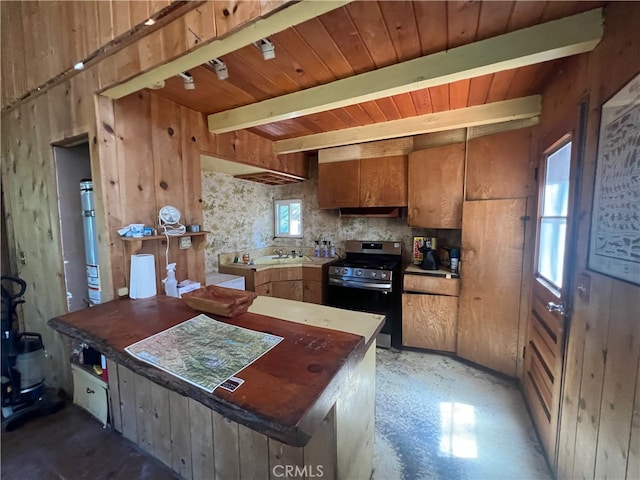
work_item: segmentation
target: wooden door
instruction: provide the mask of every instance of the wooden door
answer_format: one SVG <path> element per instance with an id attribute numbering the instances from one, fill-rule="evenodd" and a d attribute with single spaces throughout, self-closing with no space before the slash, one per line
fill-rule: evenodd
<path id="1" fill-rule="evenodd" d="M 463 195 L 465 143 L 457 143 L 413 152 L 409 153 L 408 166 L 408 222 L 410 227 L 443 228 L 461 228 Z"/>
<path id="2" fill-rule="evenodd" d="M 573 188 L 570 181 L 572 164 L 577 156 L 572 150 L 572 141 L 567 137 L 546 151 L 539 168 L 541 173 L 538 200 L 536 254 L 529 321 L 526 340 L 523 386 L 526 400 L 532 413 L 533 419 L 550 463 L 555 468 L 557 439 L 564 353 L 564 341 L 570 301 L 571 283 L 571 270 L 569 266 L 573 260 L 567 241 L 570 237 Z"/>
<path id="3" fill-rule="evenodd" d="M 441 295 L 409 294 L 404 293 L 402 297 L 402 346 L 430 349 L 439 351 L 456 352 L 456 337 L 458 314 L 458 297 Z"/>
<path id="4" fill-rule="evenodd" d="M 457 352 L 459 356 L 512 377 L 516 376 L 518 348 L 519 311 L 521 292 L 526 206 L 527 199 L 504 199 L 465 202 L 463 208 L 461 261 L 460 266 L 461 287 L 457 344 Z"/>
<path id="5" fill-rule="evenodd" d="M 369 158 L 360 160 L 360 207 L 398 207 L 407 205 L 407 156 L 391 156 L 389 157 Z"/>
<path id="6" fill-rule="evenodd" d="M 321 163 L 318 166 L 318 207 L 324 209 L 334 209 L 346 207 L 359 207 L 360 163 L 359 159 L 339 162 Z"/>

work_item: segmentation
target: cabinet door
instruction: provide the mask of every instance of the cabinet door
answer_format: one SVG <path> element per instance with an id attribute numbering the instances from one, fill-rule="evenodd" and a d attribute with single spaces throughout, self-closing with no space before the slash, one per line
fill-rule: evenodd
<path id="1" fill-rule="evenodd" d="M 466 200 L 521 198 L 535 195 L 536 183 L 535 179 L 533 157 L 529 153 L 531 141 L 531 128 L 510 131 L 476 138 L 468 142 L 467 151 Z"/>
<path id="2" fill-rule="evenodd" d="M 301 301 L 303 300 L 302 280 L 289 280 L 285 281 L 280 281 L 272 282 L 272 296 L 278 298 Z"/>
<path id="3" fill-rule="evenodd" d="M 403 294 L 402 333 L 402 342 L 404 346 L 421 348 L 452 352 L 456 351 L 456 334 L 458 315 L 458 297 L 437 295 L 411 294 Z"/>
<path id="4" fill-rule="evenodd" d="M 258 295 L 267 296 L 273 296 L 272 288 L 272 284 L 273 283 L 269 282 L 268 283 L 264 283 L 260 285 L 256 285 L 255 287 L 255 291 Z"/>
<path id="5" fill-rule="evenodd" d="M 410 227 L 443 228 L 461 228 L 463 193 L 465 143 L 459 143 L 439 147 L 416 151 L 409 154 L 408 175 L 408 222 Z"/>
<path id="6" fill-rule="evenodd" d="M 348 161 L 325 163 L 318 164 L 318 208 L 331 209 L 346 207 L 359 207 L 360 163 L 359 159 Z"/>
<path id="7" fill-rule="evenodd" d="M 360 207 L 394 207 L 407 205 L 407 156 L 391 156 L 389 157 L 370 158 L 360 160 Z"/>
<path id="8" fill-rule="evenodd" d="M 479 364 L 514 377 L 516 376 L 518 334 L 524 240 L 524 223 L 522 219 L 526 214 L 526 199 L 507 199 L 465 202 L 462 233 L 461 266 L 460 272 L 461 282 L 460 309 L 457 345 L 457 355 Z"/>
<path id="9" fill-rule="evenodd" d="M 323 283 L 319 281 L 307 280 L 303 280 L 303 301 L 308 303 L 323 304 Z"/>

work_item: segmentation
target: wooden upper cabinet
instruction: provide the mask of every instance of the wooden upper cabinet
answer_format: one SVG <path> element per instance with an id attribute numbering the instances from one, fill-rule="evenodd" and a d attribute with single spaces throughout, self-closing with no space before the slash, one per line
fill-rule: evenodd
<path id="1" fill-rule="evenodd" d="M 319 208 L 331 209 L 340 208 L 375 207 L 398 207 L 407 205 L 407 156 L 384 157 L 324 163 L 318 164 L 318 200 Z"/>
<path id="2" fill-rule="evenodd" d="M 513 198 L 521 198 L 536 195 L 536 182 L 534 176 L 534 170 L 535 166 L 530 155 L 531 133 L 531 128 L 525 128 L 472 139 L 468 142 L 467 155 L 466 200 L 475 200 Z"/>
<path id="3" fill-rule="evenodd" d="M 407 156 L 391 156 L 389 157 L 370 158 L 360 160 L 360 207 L 395 207 L 407 205 Z"/>
<path id="4" fill-rule="evenodd" d="M 465 143 L 457 143 L 438 147 L 416 151 L 410 153 L 408 163 L 408 222 L 410 227 L 418 227 L 452 229 L 460 229 L 462 222 L 462 213 L 465 149 Z"/>
<path id="5" fill-rule="evenodd" d="M 355 207 L 359 206 L 360 164 L 359 160 L 325 163 L 318 164 L 318 208 L 333 209 L 345 207 Z"/>

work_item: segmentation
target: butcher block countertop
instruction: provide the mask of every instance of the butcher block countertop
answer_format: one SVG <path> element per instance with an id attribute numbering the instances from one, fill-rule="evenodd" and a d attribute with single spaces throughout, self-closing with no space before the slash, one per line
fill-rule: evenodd
<path id="1" fill-rule="evenodd" d="M 128 346 L 198 315 L 198 311 L 192 309 L 179 299 L 163 296 L 146 299 L 119 299 L 83 310 L 52 318 L 48 325 L 66 336 L 86 342 L 112 360 L 166 388 L 198 401 L 229 419 L 290 445 L 298 447 L 306 445 L 341 393 L 348 385 L 349 378 L 372 344 L 384 321 L 382 316 L 342 310 L 312 304 L 258 296 L 247 313 L 231 319 L 209 315 L 219 321 L 258 331 L 266 332 L 283 337 L 283 341 L 239 373 L 246 382 L 233 393 L 219 388 L 210 393 L 159 369 L 135 359 L 123 350 Z"/>

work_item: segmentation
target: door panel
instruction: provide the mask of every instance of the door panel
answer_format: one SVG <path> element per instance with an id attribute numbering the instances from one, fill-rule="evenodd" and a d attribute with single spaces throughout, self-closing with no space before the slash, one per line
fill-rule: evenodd
<path id="1" fill-rule="evenodd" d="M 525 346 L 523 382 L 525 397 L 550 464 L 555 468 L 560 399 L 562 392 L 562 376 L 564 357 L 564 344 L 570 300 L 567 296 L 571 283 L 571 260 L 566 240 L 571 238 L 572 187 L 570 173 L 576 156 L 570 138 L 567 136 L 546 151 L 540 163 L 539 170 L 542 174 L 539 188 L 535 266 L 532 279 L 531 306 Z"/>
<path id="2" fill-rule="evenodd" d="M 514 377 L 516 373 L 518 349 L 519 311 L 522 276 L 525 222 L 527 199 L 513 199 L 464 202 L 463 209 L 462 256 L 460 271 L 461 289 L 457 346 L 458 355 L 479 364 Z"/>

